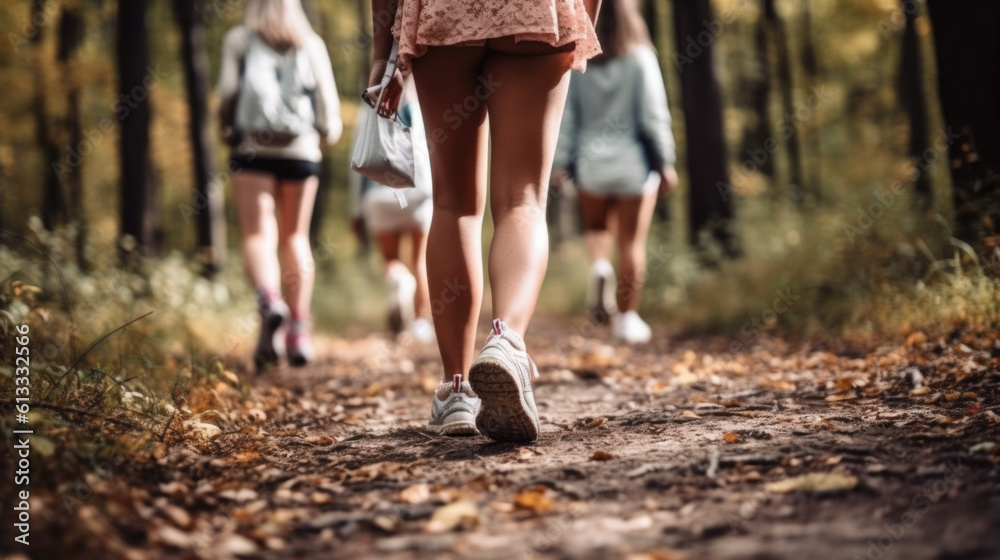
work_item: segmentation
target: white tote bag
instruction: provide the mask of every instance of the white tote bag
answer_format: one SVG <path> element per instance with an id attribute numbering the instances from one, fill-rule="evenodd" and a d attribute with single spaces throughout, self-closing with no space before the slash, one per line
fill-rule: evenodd
<path id="1" fill-rule="evenodd" d="M 381 103 L 388 84 L 395 72 L 397 64 L 398 44 L 394 41 L 384 75 L 381 83 L 366 90 L 362 96 L 369 108 L 362 106 L 359 110 L 365 112 L 359 137 L 352 156 L 352 169 L 378 183 L 391 187 L 402 188 L 414 186 L 414 154 L 410 128 L 398 120 L 398 114 L 394 111 L 390 118 L 379 116 L 377 109 Z M 373 94 L 378 91 L 378 99 L 373 103 L 367 94 Z"/>

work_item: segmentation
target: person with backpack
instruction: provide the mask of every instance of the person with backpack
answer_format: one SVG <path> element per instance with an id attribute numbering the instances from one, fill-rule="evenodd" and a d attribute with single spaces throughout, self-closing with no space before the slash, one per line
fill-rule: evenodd
<path id="1" fill-rule="evenodd" d="M 434 328 L 431 320 L 431 306 L 427 284 L 426 258 L 427 240 L 433 209 L 430 164 L 420 108 L 411 77 L 407 76 L 404 93 L 398 111 L 398 119 L 412 130 L 414 170 L 413 188 L 405 189 L 392 188 L 373 181 L 356 172 L 351 173 L 350 184 L 351 220 L 353 233 L 361 240 L 367 233 L 373 237 L 385 263 L 384 273 L 388 291 L 388 323 L 391 332 L 396 336 L 406 332 L 416 341 L 422 344 L 434 343 Z M 410 247 L 410 268 L 405 264 L 400 255 L 401 244 L 408 239 Z M 356 145 L 365 126 L 363 121 L 359 120 L 355 127 L 355 137 L 351 145 Z M 364 119 L 369 113 L 359 111 L 359 119 Z"/>
<path id="2" fill-rule="evenodd" d="M 340 106 L 329 55 L 323 40 L 313 31 L 299 0 L 250 0 L 246 7 L 244 24 L 231 29 L 224 38 L 219 83 L 222 133 L 232 148 L 230 165 L 246 270 L 258 296 L 261 327 L 253 361 L 260 368 L 277 362 L 283 346 L 291 366 L 302 366 L 315 358 L 310 332 L 310 308 L 314 279 L 314 266 L 309 238 L 309 225 L 317 191 L 322 142 L 336 144 L 342 133 Z"/>
<path id="3" fill-rule="evenodd" d="M 553 165 L 554 184 L 558 186 L 572 179 L 578 191 L 591 270 L 588 292 L 589 316 L 598 324 L 612 323 L 613 338 L 628 344 L 649 342 L 652 334 L 650 327 L 637 313 L 646 271 L 646 243 L 657 198 L 671 191 L 678 181 L 675 169 L 675 144 L 671 129 L 671 119 L 661 71 L 645 24 L 633 0 L 603 0 L 595 30 L 604 53 L 594 59 L 586 73 L 573 72 Z M 610 259 L 613 244 L 612 229 L 617 240 L 619 272 L 617 280 Z M 608 227 L 613 219 L 618 227 Z"/>
<path id="4" fill-rule="evenodd" d="M 434 310 L 434 322 L 442 363 L 443 381 L 434 393 L 428 430 L 441 435 L 484 435 L 498 441 L 530 442 L 539 436 L 540 422 L 533 395 L 532 380 L 537 371 L 523 338 L 534 312 L 547 265 L 548 249 L 545 209 L 552 161 L 571 69 L 584 70 L 587 60 L 601 51 L 592 24 L 598 0 L 372 0 L 374 39 L 370 86 L 381 84 L 392 53 L 397 50 L 399 65 L 381 98 L 378 114 L 390 118 L 402 94 L 402 73 L 411 67 L 422 111 L 431 164 L 434 208 L 428 239 L 427 267 L 430 293 L 443 303 Z M 477 358 L 474 351 L 484 288 L 482 229 L 487 195 L 487 177 L 494 226 L 488 262 L 493 318 L 491 332 Z M 391 30 L 384 23 L 395 21 Z"/>

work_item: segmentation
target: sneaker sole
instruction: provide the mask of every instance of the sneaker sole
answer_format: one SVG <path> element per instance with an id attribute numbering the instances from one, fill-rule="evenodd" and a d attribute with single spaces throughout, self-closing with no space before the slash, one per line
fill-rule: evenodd
<path id="1" fill-rule="evenodd" d="M 497 441 L 506 442 L 531 442 L 538 438 L 538 428 L 528 407 L 518 383 L 513 376 L 497 359 L 481 358 L 471 368 L 469 374 L 469 383 L 481 401 L 480 411 L 476 418 L 476 426 L 482 434 Z"/>
<path id="2" fill-rule="evenodd" d="M 475 436 L 480 434 L 474 422 L 469 420 L 461 420 L 439 425 L 428 425 L 425 429 L 429 432 L 438 435 L 456 437 Z"/>
<path id="3" fill-rule="evenodd" d="M 313 361 L 314 358 L 298 352 L 290 352 L 288 355 L 289 364 L 294 367 L 303 367 L 309 363 Z"/>

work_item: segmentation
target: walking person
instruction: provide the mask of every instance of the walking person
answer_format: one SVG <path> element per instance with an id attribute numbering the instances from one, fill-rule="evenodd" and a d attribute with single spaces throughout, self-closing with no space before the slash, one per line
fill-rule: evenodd
<path id="1" fill-rule="evenodd" d="M 428 241 L 427 267 L 430 293 L 445 301 L 433 318 L 445 379 L 434 395 L 429 430 L 444 434 L 482 434 L 500 441 L 532 441 L 539 435 L 539 422 L 531 387 L 534 366 L 522 337 L 529 325 L 547 266 L 548 245 L 544 211 L 553 156 L 571 68 L 581 70 L 600 49 L 592 24 L 598 0 L 484 0 L 472 3 L 454 0 L 373 0 L 374 48 L 370 85 L 380 84 L 395 38 L 398 42 L 400 67 L 412 70 L 422 109 L 432 167 L 434 211 Z M 483 292 L 481 236 L 488 175 L 494 231 L 488 261 L 493 313 L 492 330 L 478 358 L 474 346 Z M 402 79 L 397 73 L 378 110 L 387 116 L 398 102 Z M 392 32 L 380 22 L 395 20 Z"/>
<path id="2" fill-rule="evenodd" d="M 231 29 L 224 38 L 219 84 L 223 135 L 233 147 L 230 165 L 246 270 L 258 296 L 261 329 L 253 360 L 258 368 L 276 363 L 283 346 L 291 366 L 302 366 L 315 358 L 310 331 L 310 308 L 314 279 L 314 266 L 308 233 L 317 190 L 322 140 L 333 145 L 342 133 L 339 101 L 328 53 L 323 41 L 313 30 L 298 0 L 249 0 L 243 25 Z"/>
<path id="3" fill-rule="evenodd" d="M 634 0 L 603 0 L 596 28 L 603 53 L 592 61 L 586 73 L 573 72 L 554 162 L 554 183 L 558 185 L 572 179 L 578 191 L 591 270 L 588 288 L 588 313 L 599 324 L 611 323 L 613 335 L 619 341 L 631 344 L 649 342 L 652 328 L 637 314 L 646 272 L 646 244 L 657 197 L 665 195 L 676 186 L 675 147 L 666 95 L 660 68 L 647 29 Z M 612 247 L 616 241 L 618 252 L 618 279 L 610 260 Z"/>
<path id="4" fill-rule="evenodd" d="M 414 188 L 402 190 L 381 185 L 357 173 L 351 173 L 350 190 L 352 229 L 360 240 L 368 233 L 373 237 L 385 264 L 384 275 L 388 291 L 388 323 L 391 332 L 396 335 L 406 332 L 420 344 L 430 344 L 435 342 L 427 284 L 426 259 L 427 238 L 433 209 L 430 164 L 425 143 L 420 140 L 425 136 L 420 109 L 411 77 L 407 77 L 398 112 L 400 120 L 411 129 L 414 142 Z M 410 247 L 410 267 L 401 259 L 401 245 L 408 240 Z M 354 131 L 364 130 L 364 123 L 359 120 Z M 357 135 L 352 144 L 357 144 Z M 363 112 L 361 118 L 368 114 Z"/>

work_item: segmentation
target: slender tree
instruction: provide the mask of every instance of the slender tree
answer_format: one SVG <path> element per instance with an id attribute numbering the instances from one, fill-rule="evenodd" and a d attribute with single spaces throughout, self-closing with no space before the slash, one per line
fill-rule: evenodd
<path id="1" fill-rule="evenodd" d="M 796 133 L 785 139 L 785 144 L 788 156 L 789 170 L 789 180 L 791 187 L 791 194 L 796 201 L 802 202 L 805 198 L 801 151 L 798 135 L 798 124 L 793 90 L 794 86 L 789 42 L 788 35 L 783 21 L 775 6 L 775 0 L 763 0 L 763 17 L 769 30 L 769 34 L 774 46 L 774 51 L 777 63 L 777 80 L 781 98 L 783 115 L 782 120 L 788 125 L 792 125 Z"/>
<path id="2" fill-rule="evenodd" d="M 150 157 L 150 110 L 149 97 L 151 87 L 159 77 L 150 72 L 146 22 L 147 0 L 121 0 L 118 4 L 117 37 L 117 58 L 119 77 L 119 96 L 115 106 L 116 114 L 121 123 L 121 234 L 133 238 L 140 253 L 149 254 L 155 251 L 157 226 L 155 196 Z M 127 253 L 132 247 L 123 246 Z"/>
<path id="3" fill-rule="evenodd" d="M 802 56 L 802 65 L 806 80 L 806 86 L 810 91 L 820 86 L 820 64 L 815 45 L 815 39 L 812 24 L 812 10 L 810 2 L 802 2 L 802 16 L 801 14 L 803 43 Z M 804 157 L 804 161 L 808 168 L 807 188 L 817 200 L 822 197 L 821 176 L 821 166 L 823 159 L 821 140 L 815 126 L 804 126 L 802 134 L 804 144 L 809 146 L 811 153 Z"/>
<path id="4" fill-rule="evenodd" d="M 706 36 L 705 22 L 715 21 L 709 0 L 675 0 L 673 4 L 675 25 L 676 63 L 680 76 L 687 145 L 687 159 L 690 181 L 689 205 L 690 215 L 689 231 L 691 243 L 699 247 L 705 234 L 721 243 L 727 254 L 736 254 L 735 239 L 731 232 L 730 223 L 734 216 L 732 190 L 727 171 L 727 151 L 723 131 L 721 90 L 716 71 L 714 56 L 714 40 L 698 40 Z"/>
<path id="5" fill-rule="evenodd" d="M 32 109 L 35 123 L 36 137 L 44 164 L 43 180 L 42 220 L 45 227 L 51 230 L 66 224 L 67 214 L 67 205 L 62 187 L 58 163 L 60 159 L 60 151 L 51 127 L 51 116 L 49 107 L 45 69 L 50 66 L 45 59 L 44 44 L 45 26 L 39 26 L 32 40 L 35 61 L 33 75 L 33 96 Z M 44 21 L 47 17 L 44 12 L 48 7 L 45 0 L 35 0 L 32 6 L 32 21 Z"/>
<path id="6" fill-rule="evenodd" d="M 769 139 L 773 139 L 773 131 L 769 117 L 772 86 L 771 79 L 767 20 L 762 14 L 754 26 L 753 37 L 755 62 L 753 75 L 748 78 L 746 92 L 749 107 L 753 115 L 744 140 L 745 155 L 752 157 L 753 153 L 764 153 L 766 157 L 756 159 L 760 173 L 773 178 L 775 173 L 774 159 L 764 147 Z"/>
<path id="7" fill-rule="evenodd" d="M 205 27 L 201 9 L 197 9 L 199 0 L 174 0 L 174 10 L 181 33 L 182 45 L 182 56 L 189 113 L 189 132 L 194 164 L 194 217 L 197 228 L 197 241 L 203 261 L 203 275 L 214 276 L 222 267 L 225 251 L 225 223 L 222 194 L 218 185 L 213 186 L 214 166 L 213 145 L 208 118 L 207 100 L 208 84 L 208 63 L 206 51 Z"/>
<path id="8" fill-rule="evenodd" d="M 67 116 L 66 123 L 69 130 L 69 146 L 74 149 L 83 143 L 83 133 L 81 121 L 81 87 L 80 78 L 74 70 L 74 58 L 83 42 L 84 34 L 84 19 L 80 2 L 73 2 L 64 7 L 59 20 L 59 42 L 58 57 L 64 76 L 68 76 L 66 91 Z M 64 180 L 68 183 L 76 233 L 75 239 L 77 264 L 82 271 L 88 271 L 90 267 L 87 252 L 88 217 L 85 207 L 83 172 L 83 159 L 78 154 L 76 162 L 66 161 Z"/>
<path id="9" fill-rule="evenodd" d="M 909 155 L 918 162 L 928 148 L 928 128 L 926 104 L 923 88 L 924 84 L 923 63 L 916 26 L 920 3 L 915 0 L 901 0 L 906 21 L 903 39 L 899 88 L 901 103 L 904 109 L 908 112 L 910 129 Z M 915 170 L 915 180 L 914 189 L 921 204 L 930 206 L 933 196 L 930 179 L 930 174 L 926 168 L 918 165 Z"/>

